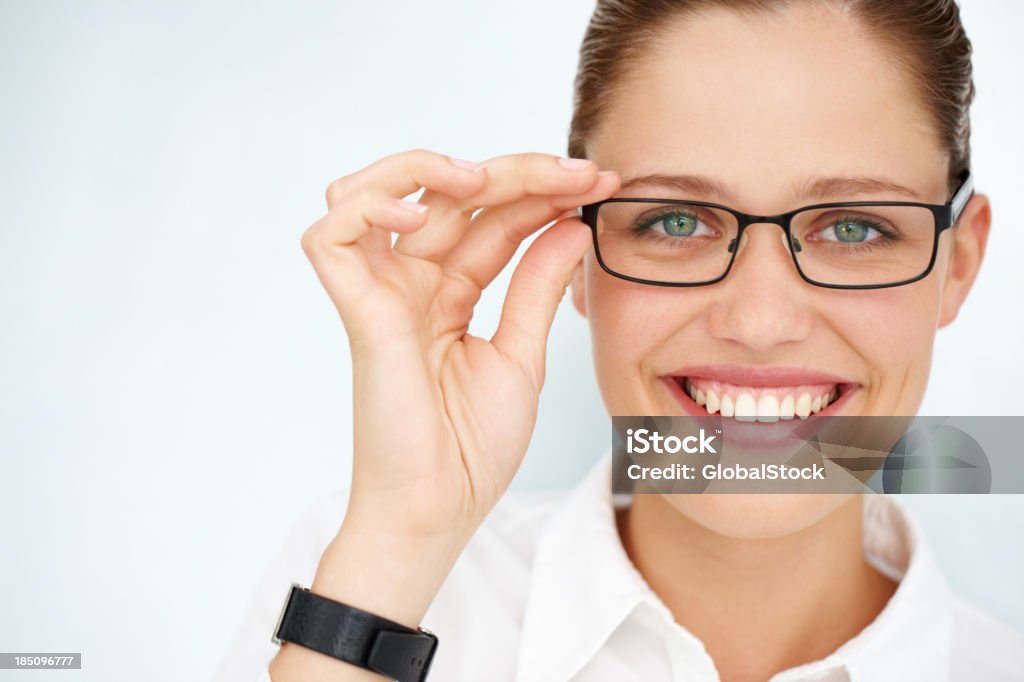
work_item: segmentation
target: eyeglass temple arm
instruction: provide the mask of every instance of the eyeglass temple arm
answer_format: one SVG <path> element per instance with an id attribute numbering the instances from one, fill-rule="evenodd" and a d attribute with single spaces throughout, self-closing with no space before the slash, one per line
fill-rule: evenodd
<path id="1" fill-rule="evenodd" d="M 955 223 L 959 218 L 961 213 L 974 192 L 974 181 L 973 176 L 968 170 L 960 187 L 950 201 L 950 210 L 951 224 Z"/>

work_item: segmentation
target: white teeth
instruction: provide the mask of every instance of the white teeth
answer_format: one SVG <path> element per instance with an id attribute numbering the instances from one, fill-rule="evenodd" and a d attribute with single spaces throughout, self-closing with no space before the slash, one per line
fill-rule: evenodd
<path id="1" fill-rule="evenodd" d="M 706 403 L 705 407 L 709 414 L 714 414 L 720 409 L 720 402 L 717 394 L 713 390 L 709 390 L 706 397 Z"/>
<path id="2" fill-rule="evenodd" d="M 802 419 L 806 419 L 811 413 L 811 400 L 808 393 L 802 393 L 795 403 L 795 414 Z"/>
<path id="3" fill-rule="evenodd" d="M 735 412 L 733 402 L 730 396 L 724 395 L 721 400 L 721 416 L 730 418 L 734 416 Z"/>
<path id="4" fill-rule="evenodd" d="M 733 418 L 742 421 L 775 422 L 779 420 L 790 420 L 796 417 L 804 419 L 825 409 L 839 398 L 840 393 L 838 387 L 813 397 L 808 391 L 797 395 L 776 389 L 771 391 L 757 390 L 748 390 L 735 396 L 727 394 L 720 394 L 709 388 L 706 392 L 687 380 L 683 389 L 697 405 L 704 407 L 708 414 L 714 415 L 720 413 L 722 417 Z"/>
<path id="5" fill-rule="evenodd" d="M 792 395 L 786 395 L 783 400 L 780 406 L 779 413 L 780 418 L 786 420 L 792 419 L 795 414 L 795 402 Z"/>
<path id="6" fill-rule="evenodd" d="M 760 398 L 757 404 L 757 421 L 762 422 L 774 422 L 778 420 L 780 416 L 780 407 L 777 398 L 771 394 L 766 394 Z"/>
<path id="7" fill-rule="evenodd" d="M 741 393 L 736 400 L 735 411 L 735 419 L 742 421 L 752 421 L 756 420 L 757 414 L 757 406 L 752 395 L 748 393 Z"/>

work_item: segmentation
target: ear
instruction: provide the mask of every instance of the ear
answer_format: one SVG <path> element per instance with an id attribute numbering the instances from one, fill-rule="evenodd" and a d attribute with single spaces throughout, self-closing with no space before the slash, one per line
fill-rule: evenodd
<path id="1" fill-rule="evenodd" d="M 975 195 L 965 208 L 957 225 L 950 230 L 954 238 L 951 247 L 943 288 L 939 324 L 940 328 L 950 324 L 956 317 L 975 280 L 985 253 L 991 222 L 991 207 L 988 197 L 984 195 Z"/>
<path id="2" fill-rule="evenodd" d="M 585 287 L 584 284 L 584 259 L 581 259 L 576 265 L 572 275 L 570 284 L 572 301 L 574 306 L 581 316 L 586 317 Z"/>

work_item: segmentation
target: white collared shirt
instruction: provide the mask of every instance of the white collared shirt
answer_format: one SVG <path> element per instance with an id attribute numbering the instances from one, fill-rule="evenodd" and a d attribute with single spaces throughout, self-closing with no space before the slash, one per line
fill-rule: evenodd
<path id="1" fill-rule="evenodd" d="M 424 617 L 423 626 L 438 634 L 440 641 L 428 679 L 440 682 L 654 682 L 718 682 L 718 673 L 702 642 L 679 624 L 631 563 L 617 533 L 610 483 L 611 459 L 607 453 L 571 493 L 507 493 L 475 534 Z M 896 592 L 872 624 L 826 658 L 778 673 L 769 682 L 960 681 L 1024 680 L 1024 636 L 952 595 L 917 527 L 894 498 L 883 494 L 865 497 L 864 555 L 881 571 L 900 581 Z M 253 605 L 217 677 L 217 682 L 271 682 L 266 668 L 277 650 L 270 637 L 291 582 L 310 585 L 322 552 L 340 527 L 348 497 L 341 491 L 322 501 L 295 527 L 257 589 Z"/>

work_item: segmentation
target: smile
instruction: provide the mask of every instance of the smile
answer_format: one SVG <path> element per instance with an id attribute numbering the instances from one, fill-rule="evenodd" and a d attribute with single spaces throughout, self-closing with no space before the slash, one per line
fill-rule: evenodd
<path id="1" fill-rule="evenodd" d="M 694 371 L 666 376 L 676 395 L 691 412 L 715 415 L 740 421 L 775 422 L 780 420 L 805 419 L 813 415 L 835 413 L 843 399 L 858 385 L 821 375 L 794 370 L 749 370 L 733 367 L 721 367 L 714 370 L 706 368 L 699 372 Z"/>

